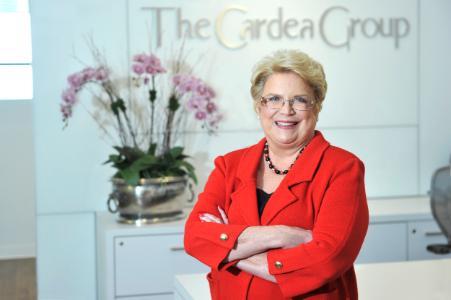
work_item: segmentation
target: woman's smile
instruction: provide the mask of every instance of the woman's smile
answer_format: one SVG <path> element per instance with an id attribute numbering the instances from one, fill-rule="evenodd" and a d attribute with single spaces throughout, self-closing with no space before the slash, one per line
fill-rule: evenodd
<path id="1" fill-rule="evenodd" d="M 279 128 L 285 130 L 290 129 L 294 129 L 299 122 L 295 121 L 288 121 L 282 120 L 273 121 L 275 122 L 273 123 Z"/>

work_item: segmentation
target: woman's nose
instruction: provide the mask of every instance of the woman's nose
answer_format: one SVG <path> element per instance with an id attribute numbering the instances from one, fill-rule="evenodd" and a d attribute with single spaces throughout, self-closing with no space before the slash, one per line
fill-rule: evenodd
<path id="1" fill-rule="evenodd" d="M 292 105 L 292 102 L 288 100 L 285 100 L 282 106 L 279 111 L 279 112 L 287 115 L 291 115 L 296 113 Z"/>

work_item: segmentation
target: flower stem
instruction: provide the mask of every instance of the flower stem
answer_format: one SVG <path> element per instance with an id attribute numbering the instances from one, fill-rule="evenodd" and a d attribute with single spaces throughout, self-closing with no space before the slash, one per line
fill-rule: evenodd
<path id="1" fill-rule="evenodd" d="M 179 101 L 175 93 L 170 96 L 168 106 L 168 115 L 166 125 L 166 130 L 164 133 L 164 139 L 163 146 L 164 144 L 163 153 L 164 153 L 169 150 L 171 145 L 172 129 L 174 119 L 176 111 L 177 111 L 180 106 Z"/>
<path id="2" fill-rule="evenodd" d="M 137 143 L 136 140 L 136 133 L 134 131 L 129 118 L 127 114 L 126 110 L 121 110 L 123 114 L 131 136 L 132 137 L 132 141 L 135 148 L 139 148 Z"/>
<path id="3" fill-rule="evenodd" d="M 125 129 L 119 114 L 118 112 L 113 111 L 117 121 L 119 129 L 119 134 L 121 141 L 122 145 L 125 146 L 127 145 L 127 138 Z M 114 105 L 115 101 L 114 91 L 112 90 L 111 83 L 107 83 L 103 84 L 103 86 L 108 96 L 111 105 Z"/>
<path id="4" fill-rule="evenodd" d="M 156 76 L 152 75 L 152 88 L 149 92 L 149 99 L 151 103 L 151 107 L 150 134 L 150 146 L 153 142 L 153 138 L 154 124 L 154 103 L 156 99 L 156 93 L 157 93 L 155 89 L 155 77 Z"/>

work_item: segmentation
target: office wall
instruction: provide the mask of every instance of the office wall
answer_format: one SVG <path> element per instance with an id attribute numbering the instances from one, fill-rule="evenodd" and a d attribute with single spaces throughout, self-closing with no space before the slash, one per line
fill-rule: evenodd
<path id="1" fill-rule="evenodd" d="M 0 139 L 1 143 L 0 152 L 0 259 L 8 259 L 35 256 L 35 227 L 36 223 L 35 212 L 35 191 L 34 156 L 32 121 L 32 101 L 27 100 L 7 101 L 0 101 Z"/>
<path id="2" fill-rule="evenodd" d="M 95 299 L 96 290 L 95 267 L 95 228 L 94 211 L 104 209 L 109 190 L 108 180 L 112 170 L 100 164 L 108 157 L 110 149 L 98 136 L 97 128 L 80 105 L 68 127 L 64 130 L 59 108 L 61 92 L 65 86 L 67 75 L 85 67 L 77 59 L 89 62 L 90 57 L 86 39 L 93 38 L 101 50 L 105 50 L 114 67 L 121 68 L 121 62 L 126 62 L 127 57 L 126 44 L 126 1 L 88 0 L 73 1 L 40 0 L 31 2 L 32 33 L 35 95 L 33 111 L 34 116 L 36 177 L 37 219 L 37 259 L 39 299 Z"/>
<path id="3" fill-rule="evenodd" d="M 451 60 L 449 56 L 451 52 L 451 33 L 449 29 L 451 25 L 451 1 L 447 0 L 420 1 L 421 12 L 420 51 L 420 59 L 419 72 L 420 76 L 419 119 L 419 165 L 420 183 L 419 190 L 423 193 L 429 190 L 431 177 L 434 170 L 450 162 L 451 157 L 451 80 L 449 74 L 451 66 Z"/>
<path id="4" fill-rule="evenodd" d="M 58 102 L 67 75 L 84 67 L 72 55 L 87 63 L 91 61 L 83 36 L 91 34 L 99 47 L 104 50 L 110 63 L 121 71 L 127 71 L 128 45 L 132 52 L 140 50 L 146 38 L 145 34 L 128 34 L 128 30 L 140 25 L 127 18 L 142 1 L 81 0 L 76 2 L 49 0 L 38 0 L 31 3 L 33 37 L 35 94 L 33 113 L 34 118 L 38 241 L 38 283 L 40 299 L 94 299 L 96 294 L 95 277 L 95 210 L 105 210 L 105 201 L 110 189 L 108 180 L 113 171 L 102 164 L 111 148 L 99 138 L 97 127 L 80 105 L 67 129 L 63 131 Z M 389 14 L 383 7 L 377 12 L 393 16 L 404 11 L 413 18 L 412 32 L 407 45 L 411 50 L 399 56 L 391 50 L 383 54 L 391 55 L 386 65 L 378 50 L 386 44 L 376 40 L 376 49 L 364 41 L 351 51 L 333 54 L 314 45 L 305 44 L 307 51 L 317 49 L 311 53 L 324 63 L 331 87 L 320 120 L 319 127 L 330 141 L 358 154 L 366 163 L 368 195 L 376 197 L 424 194 L 433 169 L 447 162 L 451 146 L 451 129 L 449 125 L 451 87 L 446 81 L 450 62 L 447 56 L 451 49 L 451 43 L 447 29 L 451 24 L 449 0 L 424 1 L 372 2 L 372 6 L 385 5 L 395 12 Z M 205 133 L 195 132 L 186 136 L 187 150 L 193 154 L 202 186 L 211 167 L 211 162 L 215 156 L 257 141 L 262 135 L 248 101 L 246 82 L 236 83 L 232 93 L 217 84 L 220 102 L 229 117 L 216 137 L 207 137 Z M 216 66 L 213 55 L 201 70 L 215 84 L 224 78 L 233 78 L 233 66 Z M 251 65 L 263 52 L 243 51 L 246 64 L 239 64 L 245 78 Z M 377 78 L 364 85 L 355 85 L 359 76 L 366 76 L 373 71 L 386 79 Z M 370 14 L 363 6 L 346 0 L 342 3 L 360 13 Z M 383 82 L 391 92 L 387 97 L 374 83 Z M 393 103 L 385 103 L 386 99 L 381 99 L 382 107 L 367 100 L 388 97 Z M 279 44 L 264 41 L 269 48 L 278 48 Z M 227 52 L 223 49 L 221 54 L 232 57 L 239 52 Z M 352 66 L 361 73 L 350 73 L 346 66 Z M 407 72 L 395 68 L 406 68 Z"/>

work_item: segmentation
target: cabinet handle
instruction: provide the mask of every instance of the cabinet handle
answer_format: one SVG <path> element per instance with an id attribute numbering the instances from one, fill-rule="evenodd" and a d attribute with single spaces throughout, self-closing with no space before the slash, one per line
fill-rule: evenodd
<path id="1" fill-rule="evenodd" d="M 183 251 L 185 250 L 183 246 L 177 246 L 179 247 L 175 246 L 173 247 L 171 247 L 170 250 L 173 251 Z"/>
<path id="2" fill-rule="evenodd" d="M 443 235 L 443 233 L 439 231 L 435 231 L 437 232 L 425 232 L 425 236 L 439 236 Z"/>

